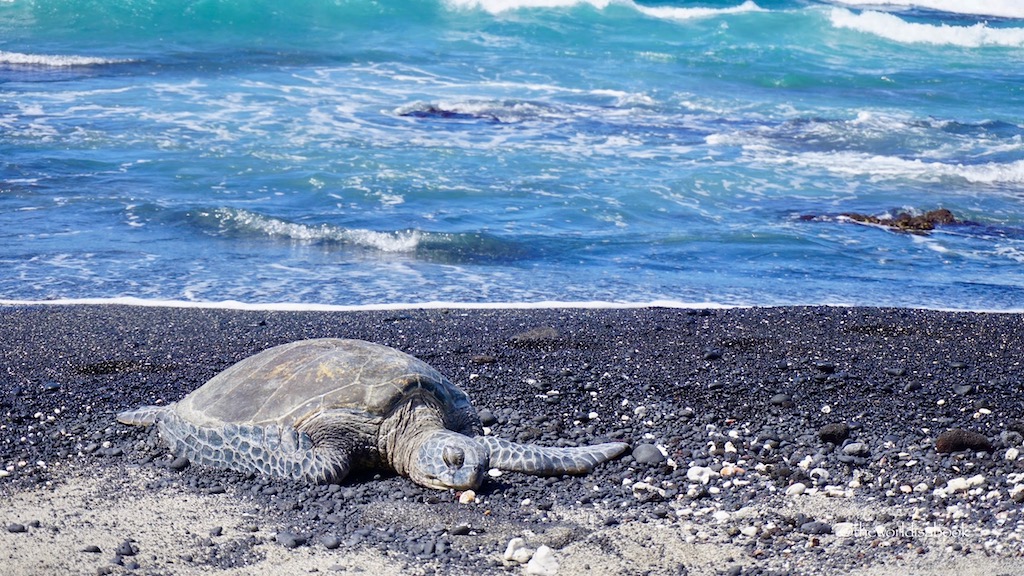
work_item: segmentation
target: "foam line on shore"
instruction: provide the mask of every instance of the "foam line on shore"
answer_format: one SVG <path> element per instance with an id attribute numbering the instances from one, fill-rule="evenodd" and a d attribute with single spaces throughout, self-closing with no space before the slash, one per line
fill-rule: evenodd
<path id="1" fill-rule="evenodd" d="M 149 299 L 130 297 L 111 298 L 83 298 L 79 299 L 27 300 L 0 299 L 0 306 L 63 306 L 86 305 L 121 305 L 151 307 L 243 310 L 252 311 L 318 311 L 329 312 L 428 309 L 550 309 L 559 308 L 592 309 L 671 308 L 690 309 L 724 309 L 750 307 L 709 302 L 685 302 L 669 300 L 656 300 L 644 302 L 579 301 L 499 302 L 456 302 L 438 301 L 347 305 L 299 303 L 250 303 L 235 301 L 213 301 L 209 302 Z"/>
<path id="2" fill-rule="evenodd" d="M 639 302 L 587 301 L 488 302 L 461 302 L 439 301 L 360 304 L 344 305 L 328 304 L 276 302 L 272 303 L 250 303 L 231 300 L 221 301 L 195 301 L 116 297 L 112 298 L 76 298 L 41 300 L 0 299 L 0 306 L 65 306 L 88 305 L 113 305 L 149 307 L 239 310 L 244 311 L 329 312 L 347 312 L 393 310 L 457 309 L 470 310 L 492 310 L 509 309 L 520 310 L 539 309 L 633 309 L 656 308 L 693 309 L 722 309 L 821 306 L 844 308 L 855 307 L 880 308 L 884 306 L 856 306 L 841 302 L 814 302 L 790 304 L 726 304 L 714 302 L 688 302 L 672 300 L 655 300 Z M 1003 309 L 969 309 L 921 305 L 910 308 L 943 312 L 996 313 L 1024 314 L 1024 307 Z"/>

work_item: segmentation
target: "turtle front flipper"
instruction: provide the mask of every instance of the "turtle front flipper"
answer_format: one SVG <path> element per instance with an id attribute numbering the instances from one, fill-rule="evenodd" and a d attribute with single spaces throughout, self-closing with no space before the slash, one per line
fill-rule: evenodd
<path id="1" fill-rule="evenodd" d="M 628 449 L 628 444 L 616 442 L 581 447 L 559 448 L 520 444 L 490 436 L 482 436 L 475 438 L 490 451 L 490 466 L 501 469 L 545 476 L 567 474 L 585 474 L 591 472 L 596 465 L 618 457 Z"/>

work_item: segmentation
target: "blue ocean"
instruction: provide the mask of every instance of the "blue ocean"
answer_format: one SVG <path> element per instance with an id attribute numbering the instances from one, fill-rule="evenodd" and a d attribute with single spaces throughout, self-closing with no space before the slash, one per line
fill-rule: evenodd
<path id="1" fill-rule="evenodd" d="M 0 301 L 86 300 L 359 306 L 410 303 L 703 303 L 731 305 L 831 304 L 985 310 L 1024 310 L 1024 3 L 1014 0 L 832 0 L 291 0 L 0 0 Z M 916 216 L 939 209 L 951 211 L 957 221 L 910 233 L 850 217 Z"/>

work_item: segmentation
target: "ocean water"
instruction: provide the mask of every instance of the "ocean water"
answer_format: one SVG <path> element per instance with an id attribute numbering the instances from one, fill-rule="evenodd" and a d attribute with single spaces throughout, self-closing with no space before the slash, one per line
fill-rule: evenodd
<path id="1" fill-rule="evenodd" d="M 0 300 L 117 299 L 345 305 L 445 302 L 684 302 L 732 305 L 840 304 L 999 310 L 1024 310 L 1024 4 L 1015 0 L 812 1 L 808 0 L 293 0 L 0 0 Z M 941 207 L 962 221 L 916 235 L 855 223 L 841 214 L 917 214 Z"/>

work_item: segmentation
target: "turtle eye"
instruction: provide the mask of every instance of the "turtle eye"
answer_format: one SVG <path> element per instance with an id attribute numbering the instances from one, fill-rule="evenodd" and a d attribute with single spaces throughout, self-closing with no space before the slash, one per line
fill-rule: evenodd
<path id="1" fill-rule="evenodd" d="M 442 453 L 442 458 L 446 465 L 452 468 L 459 468 L 464 464 L 465 458 L 465 454 L 463 450 L 455 447 L 445 446 Z"/>

